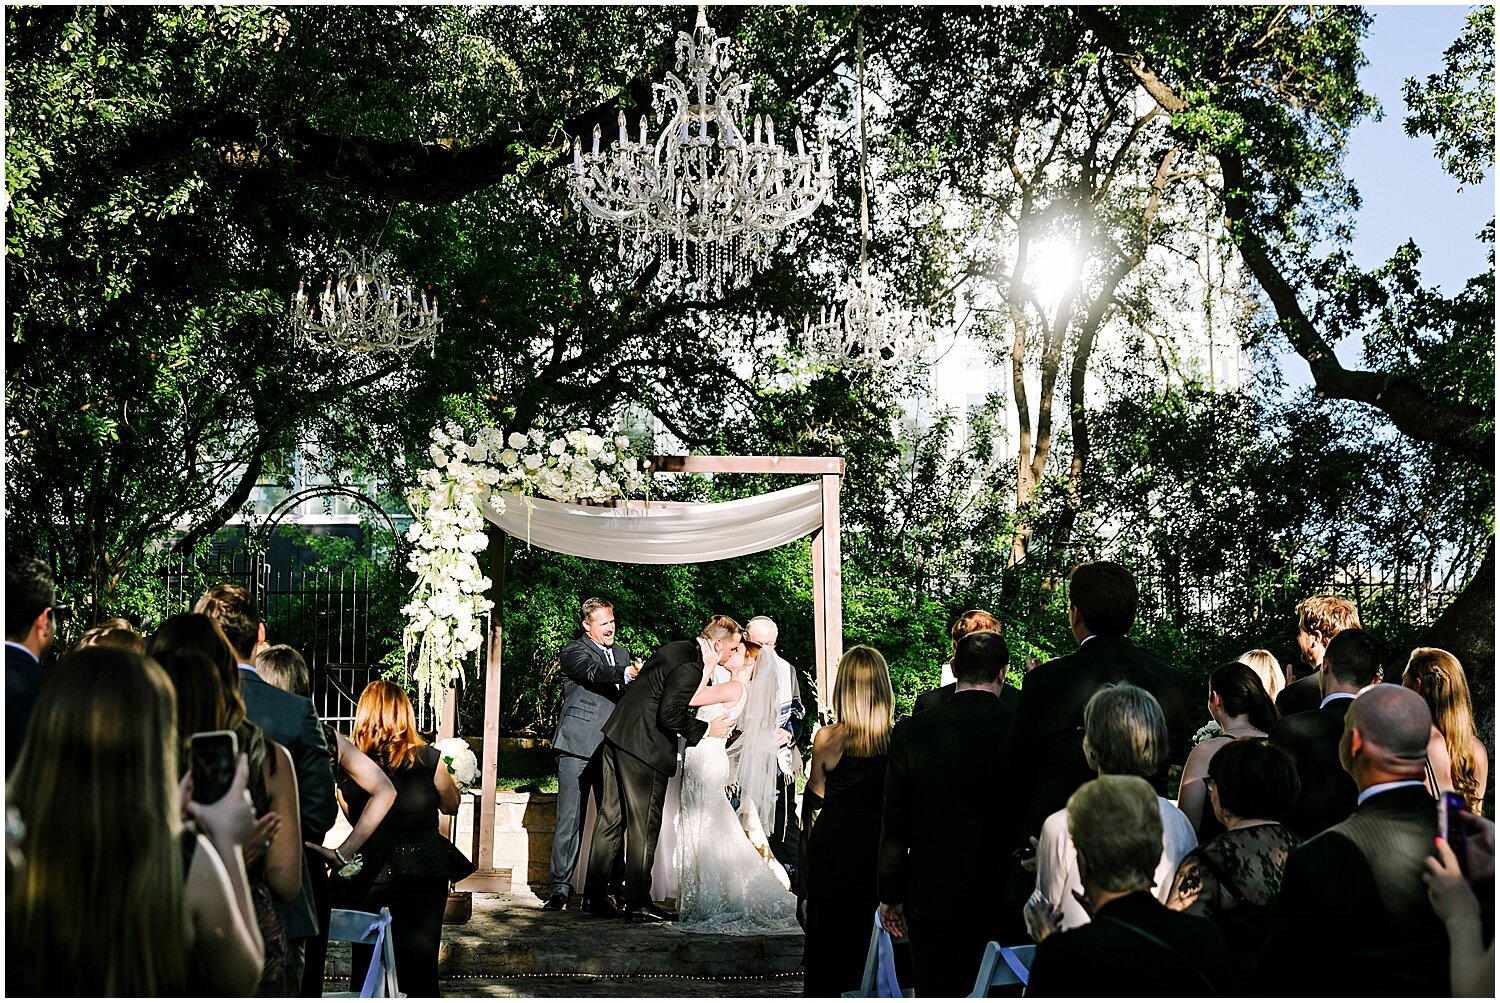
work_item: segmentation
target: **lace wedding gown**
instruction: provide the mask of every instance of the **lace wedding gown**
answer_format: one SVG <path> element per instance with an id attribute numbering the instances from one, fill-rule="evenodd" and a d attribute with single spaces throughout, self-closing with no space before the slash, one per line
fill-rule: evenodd
<path id="1" fill-rule="evenodd" d="M 778 875 L 753 846 L 725 792 L 731 775 L 724 739 L 706 736 L 684 754 L 679 811 L 676 822 L 679 920 L 675 925 L 680 929 L 728 934 L 800 933 L 796 917 L 796 897 L 787 887 L 784 870 Z M 699 710 L 699 719 L 707 722 L 726 713 L 737 717 L 745 700 L 745 695 L 730 709 L 714 704 Z"/>

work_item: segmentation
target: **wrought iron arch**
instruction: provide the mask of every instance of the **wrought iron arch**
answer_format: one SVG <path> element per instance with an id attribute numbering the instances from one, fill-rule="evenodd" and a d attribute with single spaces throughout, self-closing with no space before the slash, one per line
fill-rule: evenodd
<path id="1" fill-rule="evenodd" d="M 379 514 L 391 532 L 396 550 L 396 565 L 398 569 L 405 566 L 405 539 L 389 512 L 368 495 L 351 487 L 330 484 L 307 487 L 293 493 L 275 505 L 261 522 L 247 533 L 255 566 L 251 579 L 253 594 L 258 602 L 266 591 L 269 566 L 263 558 L 269 552 L 272 535 L 286 516 L 303 502 L 314 498 L 343 496 L 356 501 Z"/>

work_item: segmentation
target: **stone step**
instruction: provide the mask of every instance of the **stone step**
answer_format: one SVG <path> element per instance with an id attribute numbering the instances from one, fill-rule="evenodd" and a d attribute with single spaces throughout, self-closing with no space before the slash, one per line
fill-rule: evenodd
<path id="1" fill-rule="evenodd" d="M 441 955 L 441 973 L 445 979 L 524 977 L 530 978 L 607 976 L 626 977 L 675 976 L 700 980 L 789 977 L 801 975 L 803 936 L 719 936 L 681 932 L 666 924 L 634 924 L 588 916 L 574 908 L 560 912 L 542 911 L 539 900 L 526 890 L 511 894 L 474 894 L 472 918 L 467 923 L 444 926 Z M 330 944 L 328 977 L 348 978 L 348 946 Z"/>

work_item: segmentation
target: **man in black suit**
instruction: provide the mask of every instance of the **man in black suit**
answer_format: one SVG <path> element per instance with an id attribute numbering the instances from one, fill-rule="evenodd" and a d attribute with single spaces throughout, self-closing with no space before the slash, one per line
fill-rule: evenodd
<path id="1" fill-rule="evenodd" d="M 563 680 L 564 701 L 553 741 L 559 781 L 555 827 L 551 855 L 552 891 L 542 908 L 549 910 L 565 909 L 571 894 L 588 794 L 593 793 L 596 805 L 602 802 L 602 728 L 627 686 L 638 672 L 626 647 L 615 643 L 616 619 L 612 606 L 603 599 L 589 598 L 581 605 L 581 635 L 563 647 L 558 657 Z"/>
<path id="2" fill-rule="evenodd" d="M 954 652 L 955 693 L 946 703 L 897 723 L 890 740 L 878 868 L 878 889 L 882 924 L 893 934 L 909 933 L 918 996 L 965 996 L 971 987 L 987 942 L 1001 935 L 996 906 L 1004 887 L 1008 861 L 1003 840 L 1006 813 L 1015 809 L 1002 790 L 1000 748 L 1014 713 L 999 701 L 1009 655 L 1002 635 L 992 631 L 977 631 L 960 638 Z"/>
<path id="3" fill-rule="evenodd" d="M 735 723 L 723 715 L 707 725 L 698 720 L 690 702 L 705 676 L 705 647 L 722 666 L 739 648 L 744 630 L 730 617 L 716 616 L 705 626 L 697 641 L 673 641 L 656 652 L 645 663 L 603 727 L 603 793 L 590 850 L 583 905 L 584 911 L 601 916 L 620 915 L 605 897 L 607 880 L 624 841 L 626 918 L 635 921 L 672 920 L 676 916 L 658 909 L 650 899 L 651 875 L 660 828 L 667 779 L 677 771 L 677 737 L 694 746 L 705 734 L 725 738 Z"/>
<path id="4" fill-rule="evenodd" d="M 1351 777 L 1341 765 L 1339 748 L 1349 708 L 1362 688 L 1380 680 L 1380 650 L 1374 639 L 1360 628 L 1341 631 L 1326 647 L 1318 676 L 1324 696 L 1319 708 L 1281 718 L 1270 731 L 1268 741 L 1289 754 L 1297 768 L 1300 789 L 1296 802 L 1282 822 L 1305 840 L 1348 817 L 1354 808 L 1358 792 Z"/>
<path id="5" fill-rule="evenodd" d="M 1038 916 L 1040 941 L 1033 960 L 1026 996 L 1094 998 L 1131 997 L 1150 998 L 1237 995 L 1230 956 L 1222 933 L 1212 920 L 1165 908 L 1151 892 L 1162 845 L 1162 825 L 1157 799 L 1149 784 L 1139 777 L 1108 775 L 1083 785 L 1068 799 L 1069 829 L 1076 850 L 1078 870 L 1091 923 L 1056 933 L 1056 916 Z"/>
<path id="6" fill-rule="evenodd" d="M 1432 854 L 1438 830 L 1435 803 L 1422 782 L 1432 718 L 1422 697 L 1402 687 L 1382 683 L 1359 695 L 1349 709 L 1340 746 L 1341 760 L 1357 786 L 1359 804 L 1351 816 L 1297 848 L 1288 859 L 1268 936 L 1256 972 L 1260 990 L 1267 995 L 1310 997 L 1449 997 L 1449 945 L 1444 925 L 1430 905 L 1424 881 L 1424 861 Z M 1308 957 L 1309 929 L 1315 944 L 1315 957 Z"/>
<path id="7" fill-rule="evenodd" d="M 1276 707 L 1283 717 L 1317 709 L 1326 695 L 1321 690 L 1319 669 L 1328 646 L 1335 637 L 1344 630 L 1361 628 L 1357 607 L 1350 601 L 1338 596 L 1324 594 L 1310 597 L 1296 607 L 1298 622 L 1297 645 L 1303 661 L 1312 670 L 1284 687 L 1276 697 Z M 1286 668 L 1290 679 L 1291 666 Z"/>
<path id="8" fill-rule="evenodd" d="M 986 611 L 978 609 L 970 609 L 961 614 L 950 629 L 951 642 L 950 661 L 942 666 L 944 676 L 951 673 L 951 660 L 960 639 L 970 633 L 980 630 L 1001 632 L 999 621 Z M 912 709 L 914 714 L 939 706 L 950 700 L 957 687 L 956 680 L 917 695 Z M 1002 687 L 1000 698 L 1002 704 L 1014 711 L 1020 694 L 1014 687 Z"/>
<path id="9" fill-rule="evenodd" d="M 1006 774 L 1001 791 L 1021 807 L 1022 820 L 1010 845 L 1025 852 L 1047 817 L 1064 806 L 1075 790 L 1095 777 L 1082 752 L 1084 709 L 1099 688 L 1110 682 L 1128 682 L 1151 693 L 1162 707 L 1167 723 L 1171 749 L 1149 781 L 1164 796 L 1169 765 L 1181 762 L 1194 729 L 1203 716 L 1201 691 L 1175 670 L 1134 646 L 1125 636 L 1134 621 L 1138 599 L 1137 583 L 1127 569 L 1109 561 L 1075 567 L 1069 583 L 1069 615 L 1078 650 L 1046 663 L 1027 674 L 1003 752 Z M 1012 867 L 1004 902 L 1008 936 L 1019 938 L 1025 934 L 1021 911 L 1034 889 L 1035 877 L 1018 864 Z"/>
<path id="10" fill-rule="evenodd" d="M 210 588 L 193 608 L 218 622 L 238 657 L 240 672 L 240 692 L 248 719 L 261 728 L 267 738 L 286 747 L 296 772 L 302 840 L 321 844 L 338 811 L 329 752 L 317 712 L 309 699 L 262 681 L 251 660 L 258 645 L 265 642 L 265 627 L 254 599 L 241 585 L 218 584 Z M 327 931 L 326 917 L 320 919 L 314 907 L 312 867 L 326 868 L 325 857 L 311 850 L 304 851 L 301 891 L 295 902 L 275 903 L 289 941 L 288 966 L 294 982 L 302 982 L 304 995 L 321 993 L 322 971 L 315 972 L 304 982 L 304 966 L 310 939 L 326 943 Z M 318 946 L 311 951 L 315 957 L 322 956 Z"/>
<path id="11" fill-rule="evenodd" d="M 5 771 L 8 776 L 15 764 L 45 675 L 40 660 L 53 643 L 56 628 L 54 580 L 47 565 L 39 560 L 8 555 L 6 566 L 5 619 L 6 654 L 6 728 Z"/>

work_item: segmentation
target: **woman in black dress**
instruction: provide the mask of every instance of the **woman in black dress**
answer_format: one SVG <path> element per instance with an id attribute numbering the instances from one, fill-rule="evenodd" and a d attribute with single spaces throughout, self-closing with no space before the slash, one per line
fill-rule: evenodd
<path id="1" fill-rule="evenodd" d="M 803 844 L 799 882 L 805 901 L 804 996 L 834 997 L 860 986 L 877 904 L 877 852 L 880 833 L 888 746 L 894 719 L 894 697 L 887 664 L 879 652 L 865 645 L 847 650 L 839 663 L 832 699 L 835 722 L 818 730 L 814 737 L 810 775 L 803 802 Z"/>
<path id="2" fill-rule="evenodd" d="M 362 865 L 353 877 L 336 879 L 334 900 L 343 907 L 377 913 L 382 906 L 390 908 L 396 967 L 400 988 L 410 997 L 438 997 L 438 959 L 443 917 L 449 884 L 474 872 L 475 866 L 438 832 L 438 811 L 457 812 L 460 794 L 438 751 L 419 736 L 410 699 L 400 687 L 379 679 L 366 686 L 359 701 L 350 740 L 383 769 L 394 785 L 397 797 L 384 819 L 362 847 Z M 342 769 L 337 780 L 351 824 L 357 826 L 372 796 Z M 373 948 L 357 945 L 353 949 L 350 989 L 362 986 Z"/>

